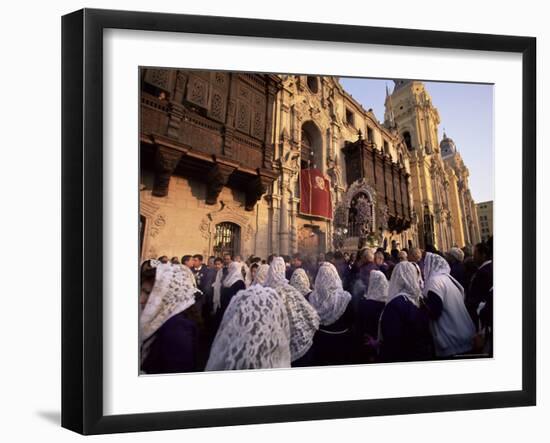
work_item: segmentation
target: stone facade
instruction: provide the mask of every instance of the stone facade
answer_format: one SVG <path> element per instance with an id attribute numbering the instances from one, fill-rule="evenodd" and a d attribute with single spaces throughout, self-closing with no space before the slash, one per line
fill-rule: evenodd
<path id="1" fill-rule="evenodd" d="M 442 159 L 437 141 L 438 116 L 420 82 L 398 88 L 387 98 L 385 122 L 380 124 L 370 109 L 366 110 L 344 90 L 336 77 L 277 75 L 143 68 L 141 73 L 140 152 L 140 197 L 141 259 L 188 254 L 219 255 L 225 250 L 245 256 L 255 254 L 265 258 L 271 253 L 288 254 L 299 251 L 313 253 L 337 249 L 352 251 L 363 245 L 407 246 L 432 244 L 442 249 L 471 242 L 476 233 L 468 230 L 475 214 L 475 207 L 467 189 L 467 171 L 457 154 L 451 159 Z M 302 214 L 300 210 L 300 170 L 311 167 L 318 169 L 329 179 L 334 217 L 327 219 Z M 354 224 L 360 212 L 362 216 L 359 230 Z"/>
<path id="2" fill-rule="evenodd" d="M 420 81 L 398 80 L 392 93 L 387 92 L 385 119 L 385 126 L 396 128 L 404 139 L 409 151 L 413 202 L 415 212 L 418 218 L 418 232 L 420 246 L 424 248 L 430 245 L 444 251 L 453 246 L 463 247 L 468 244 L 474 244 L 480 241 L 480 237 L 476 207 L 470 192 L 468 181 L 469 172 L 455 146 L 453 141 L 445 135 L 440 144 L 438 133 L 440 117 L 424 84 Z"/>
<path id="3" fill-rule="evenodd" d="M 476 205 L 477 209 L 480 231 L 481 236 L 481 240 L 485 242 L 493 235 L 493 201 L 485 201 L 479 203 Z"/>

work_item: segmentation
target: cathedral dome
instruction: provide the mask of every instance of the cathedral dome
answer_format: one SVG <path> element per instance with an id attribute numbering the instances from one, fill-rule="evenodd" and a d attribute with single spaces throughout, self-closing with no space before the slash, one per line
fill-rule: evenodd
<path id="1" fill-rule="evenodd" d="M 440 143 L 440 149 L 442 157 L 448 156 L 453 154 L 456 153 L 456 146 L 453 140 L 446 135 L 444 132 L 443 137 L 443 138 Z"/>

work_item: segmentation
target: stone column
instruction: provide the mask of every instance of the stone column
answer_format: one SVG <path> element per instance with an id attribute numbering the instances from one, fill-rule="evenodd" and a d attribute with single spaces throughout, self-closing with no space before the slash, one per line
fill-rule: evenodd
<path id="1" fill-rule="evenodd" d="M 290 248 L 292 253 L 298 252 L 297 231 L 297 219 L 299 199 L 293 196 L 290 201 L 291 205 L 291 216 L 290 239 Z"/>

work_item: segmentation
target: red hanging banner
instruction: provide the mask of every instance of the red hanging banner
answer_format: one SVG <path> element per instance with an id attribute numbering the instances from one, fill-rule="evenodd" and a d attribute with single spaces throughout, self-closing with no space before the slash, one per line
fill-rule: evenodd
<path id="1" fill-rule="evenodd" d="M 322 175 L 321 171 L 317 169 L 312 168 L 310 169 L 302 169 L 300 173 L 300 214 L 314 216 L 332 220 L 332 207 L 330 187 L 330 181 Z"/>

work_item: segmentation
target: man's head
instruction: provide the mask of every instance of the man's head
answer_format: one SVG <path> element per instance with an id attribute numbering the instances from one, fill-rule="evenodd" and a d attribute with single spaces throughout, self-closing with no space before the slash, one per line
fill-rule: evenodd
<path id="1" fill-rule="evenodd" d="M 222 258 L 218 257 L 216 257 L 213 263 L 214 269 L 219 270 L 223 267 L 223 262 Z"/>
<path id="2" fill-rule="evenodd" d="M 406 251 L 403 250 L 398 253 L 398 258 L 399 262 L 408 261 L 408 256 L 407 251 Z"/>
<path id="3" fill-rule="evenodd" d="M 199 268 L 202 266 L 203 260 L 203 256 L 200 254 L 195 254 L 193 257 L 193 264 L 195 268 Z"/>
<path id="4" fill-rule="evenodd" d="M 374 260 L 375 264 L 379 266 L 383 264 L 385 259 L 383 251 L 377 250 L 374 256 Z"/>
<path id="5" fill-rule="evenodd" d="M 359 256 L 360 264 L 366 264 L 373 263 L 374 261 L 374 255 L 373 251 L 369 248 L 364 248 L 360 251 Z"/>
<path id="6" fill-rule="evenodd" d="M 227 253 L 226 252 L 223 256 L 223 263 L 225 267 L 228 267 L 232 261 L 232 257 L 231 254 Z"/>
<path id="7" fill-rule="evenodd" d="M 159 256 L 158 261 L 159 261 L 164 264 L 167 264 L 169 260 L 167 255 L 166 257 L 165 255 L 160 257 Z"/>
<path id="8" fill-rule="evenodd" d="M 448 252 L 446 255 L 447 260 L 451 263 L 456 263 L 460 262 L 460 263 L 464 261 L 464 254 L 462 250 L 457 247 L 452 247 Z"/>
<path id="9" fill-rule="evenodd" d="M 184 255 L 182 258 L 181 263 L 186 266 L 190 268 L 194 267 L 193 266 L 193 260 L 191 255 Z"/>
<path id="10" fill-rule="evenodd" d="M 208 259 L 208 266 L 209 268 L 213 268 L 214 266 L 215 258 L 214 256 L 210 256 Z"/>
<path id="11" fill-rule="evenodd" d="M 334 260 L 335 264 L 341 264 L 345 262 L 344 254 L 340 251 L 335 251 L 334 254 Z"/>
<path id="12" fill-rule="evenodd" d="M 477 266 L 479 266 L 485 262 L 486 261 L 491 259 L 490 250 L 488 246 L 484 243 L 479 243 L 475 245 L 473 258 Z"/>
<path id="13" fill-rule="evenodd" d="M 325 259 L 326 261 L 331 263 L 334 264 L 334 256 L 333 252 L 330 251 L 325 254 Z"/>
<path id="14" fill-rule="evenodd" d="M 237 254 L 236 256 L 235 254 L 233 261 L 238 262 L 240 263 L 242 260 L 241 256 Z"/>
<path id="15" fill-rule="evenodd" d="M 295 253 L 292 257 L 292 259 L 291 264 L 296 268 L 298 268 L 302 266 L 303 264 L 303 258 L 301 254 L 299 253 Z"/>
<path id="16" fill-rule="evenodd" d="M 179 258 L 176 256 L 175 256 L 171 258 L 170 263 L 173 264 L 180 264 Z"/>
<path id="17" fill-rule="evenodd" d="M 418 248 L 414 247 L 409 250 L 408 259 L 410 261 L 416 263 L 420 262 L 420 261 L 422 258 L 422 252 L 420 248 Z"/>
<path id="18" fill-rule="evenodd" d="M 324 262 L 326 258 L 324 253 L 322 252 L 321 251 L 318 255 L 318 261 L 319 263 Z"/>
<path id="19" fill-rule="evenodd" d="M 270 265 L 274 258 L 275 256 L 276 258 L 276 254 L 270 254 L 267 259 L 267 264 Z"/>

